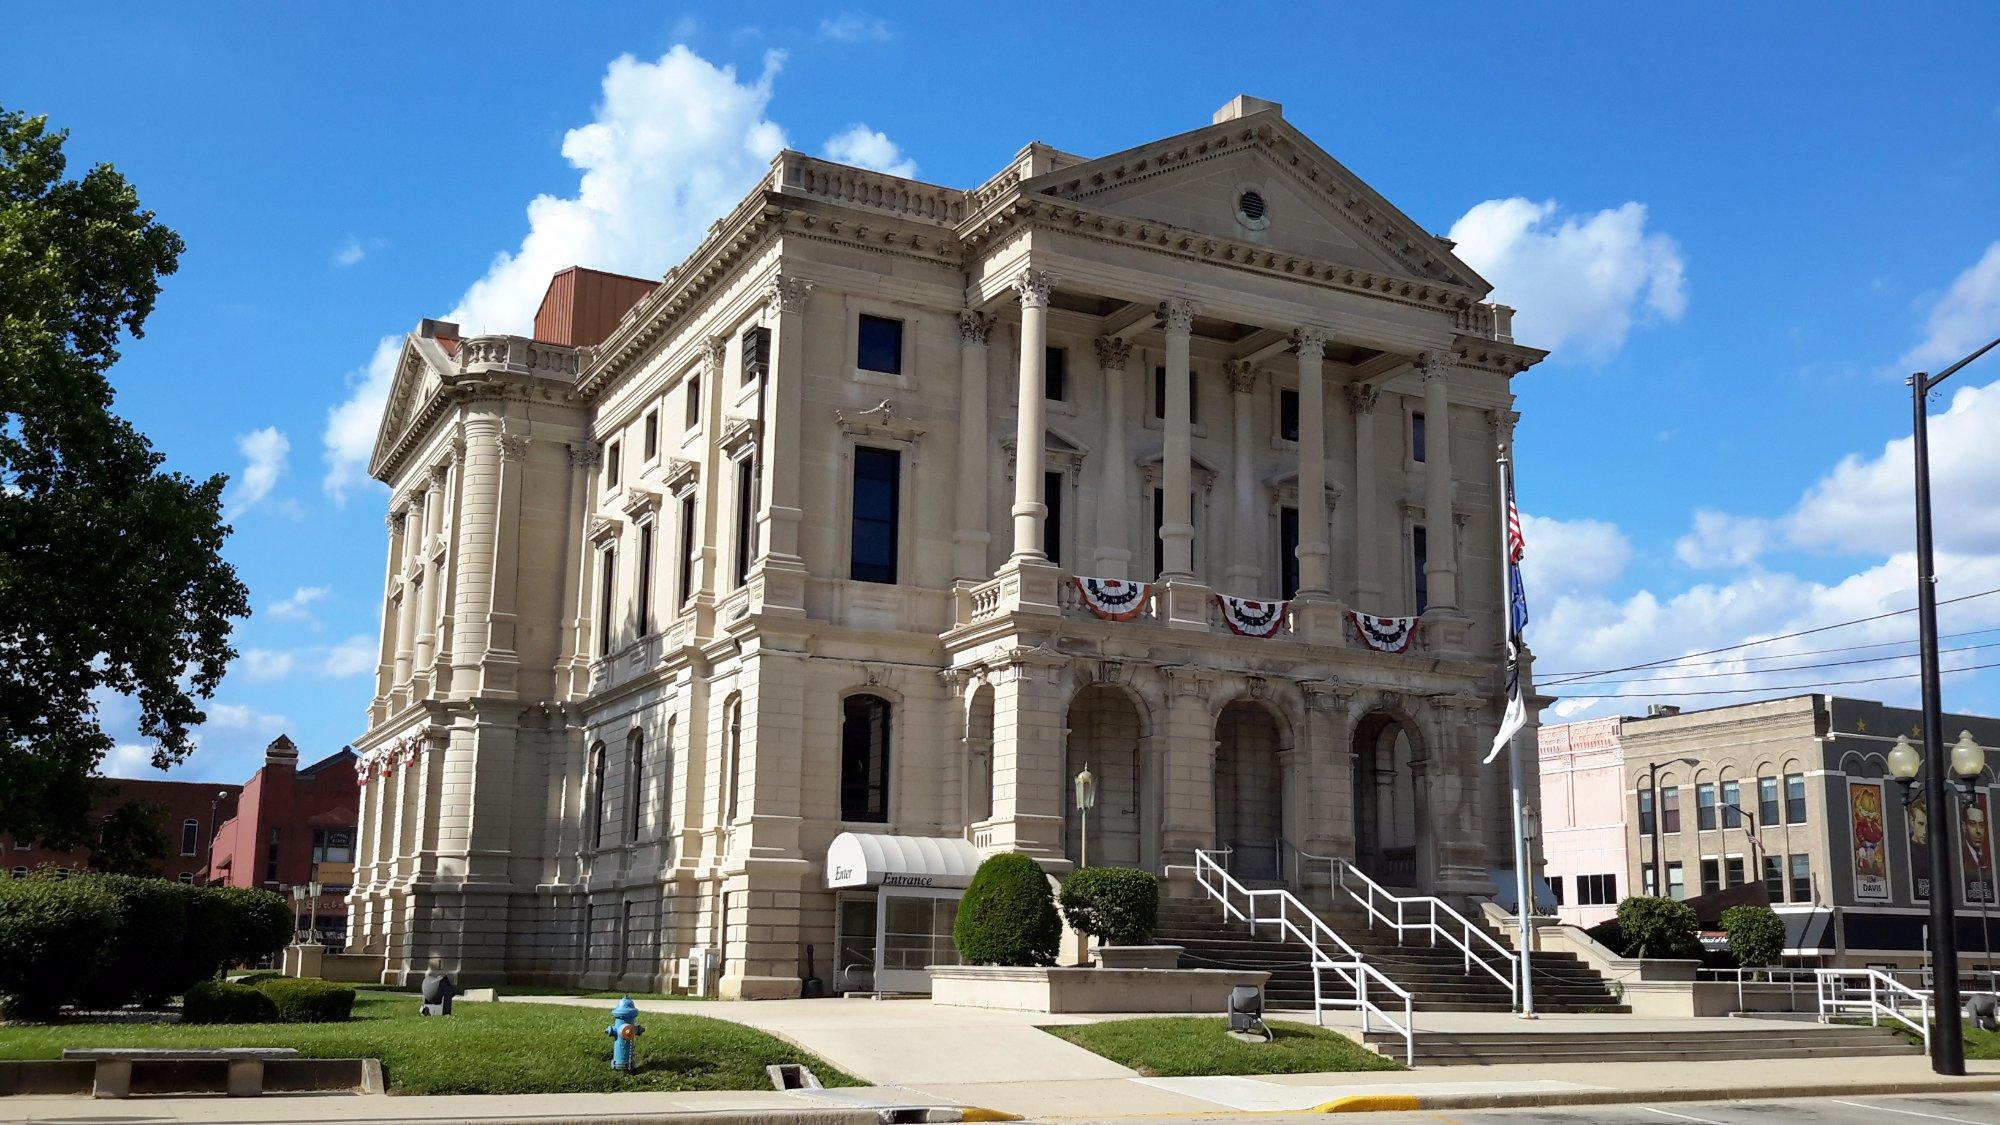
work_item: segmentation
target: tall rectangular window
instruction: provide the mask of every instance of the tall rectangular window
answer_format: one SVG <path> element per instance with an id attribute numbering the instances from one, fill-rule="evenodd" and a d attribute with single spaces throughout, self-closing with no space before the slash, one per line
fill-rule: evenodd
<path id="1" fill-rule="evenodd" d="M 640 527 L 637 584 L 637 630 L 640 637 L 649 636 L 652 631 L 651 613 L 654 542 L 654 523 L 649 520 Z"/>
<path id="2" fill-rule="evenodd" d="M 900 452 L 856 446 L 854 464 L 850 572 L 854 580 L 892 584 L 897 582 L 900 480 Z"/>
<path id="3" fill-rule="evenodd" d="M 1156 581 L 1164 570 L 1164 551 L 1161 533 L 1163 522 L 1163 491 L 1155 487 L 1153 491 L 1152 537 L 1153 565 L 1153 575 Z"/>
<path id="4" fill-rule="evenodd" d="M 1807 819 L 1807 810 L 1805 788 L 1805 779 L 1803 774 L 1788 774 L 1784 778 L 1786 824 L 1805 824 Z"/>
<path id="5" fill-rule="evenodd" d="M 591 791 L 592 809 L 592 826 L 593 850 L 603 846 L 605 798 L 605 749 L 602 742 L 597 742 L 591 752 L 592 787 Z"/>
<path id="6" fill-rule="evenodd" d="M 608 656 L 613 649 L 613 625 L 615 617 L 615 598 L 616 558 L 614 549 L 604 548 L 600 557 L 600 579 L 598 623 L 600 656 Z"/>
<path id="7" fill-rule="evenodd" d="M 1564 894 L 1563 877 L 1558 875 L 1550 875 L 1546 881 L 1557 906 L 1565 905 L 1566 900 Z"/>
<path id="8" fill-rule="evenodd" d="M 1778 779 L 1774 777 L 1760 777 L 1758 781 L 1759 804 L 1758 811 L 1758 824 L 1760 828 L 1779 823 L 1780 806 L 1779 802 Z"/>
<path id="9" fill-rule="evenodd" d="M 644 458 L 649 462 L 657 458 L 659 451 L 659 439 L 658 410 L 653 410 L 645 415 L 642 426 Z"/>
<path id="10" fill-rule="evenodd" d="M 1683 863 L 1679 861 L 1674 861 L 1667 864 L 1667 898 L 1674 900 L 1681 900 L 1686 898 L 1685 885 L 1685 876 Z"/>
<path id="11" fill-rule="evenodd" d="M 858 323 L 856 364 L 859 369 L 871 372 L 900 375 L 902 371 L 902 360 L 904 324 L 902 320 L 860 313 Z"/>
<path id="12" fill-rule="evenodd" d="M 679 505 L 680 550 L 677 564 L 679 572 L 677 580 L 677 605 L 684 605 L 693 595 L 693 579 L 696 567 L 696 529 L 695 524 L 696 504 L 694 496 L 690 494 L 681 498 Z"/>
<path id="13" fill-rule="evenodd" d="M 1295 597 L 1300 586 L 1300 573 L 1298 551 L 1300 533 L 1298 508 L 1288 506 L 1279 508 L 1279 555 L 1281 598 L 1288 599 Z"/>
<path id="14" fill-rule="evenodd" d="M 1647 897 L 1656 897 L 1659 893 L 1657 872 L 1652 864 L 1647 864 L 1642 869 L 1642 894 Z"/>
<path id="15" fill-rule="evenodd" d="M 1154 415 L 1156 419 L 1164 420 L 1166 416 L 1166 369 L 1162 366 L 1156 366 L 1154 384 Z M 1190 369 L 1188 383 L 1189 425 L 1198 424 L 1198 379 Z"/>
<path id="16" fill-rule="evenodd" d="M 1720 801 L 1723 827 L 1729 829 L 1741 828 L 1743 824 L 1739 782 L 1735 780 L 1724 780 L 1721 784 L 1721 796 Z"/>
<path id="17" fill-rule="evenodd" d="M 697 373 L 689 375 L 685 381 L 684 402 L 684 429 L 692 430 L 698 425 L 701 413 L 700 391 L 701 385 L 701 376 Z"/>
<path id="18" fill-rule="evenodd" d="M 1697 803 L 1697 831 L 1713 830 L 1717 827 L 1716 804 L 1716 786 L 1712 783 L 1698 783 L 1696 787 Z"/>
<path id="19" fill-rule="evenodd" d="M 605 486 L 607 490 L 618 487 L 622 478 L 622 442 L 614 441 L 607 445 L 605 456 Z"/>
<path id="20" fill-rule="evenodd" d="M 1720 861 L 1715 857 L 1705 857 L 1700 860 L 1701 880 L 1701 893 L 1705 895 L 1717 892 L 1722 889 Z"/>
<path id="21" fill-rule="evenodd" d="M 1300 405 L 1299 392 L 1294 389 L 1279 389 L 1279 435 L 1283 440 L 1298 441 L 1300 436 Z"/>
<path id="22" fill-rule="evenodd" d="M 739 587 L 746 583 L 755 551 L 756 485 L 755 461 L 752 457 L 746 456 L 736 462 L 735 498 L 736 502 L 734 548 L 734 584 Z"/>
<path id="23" fill-rule="evenodd" d="M 1810 854 L 1798 853 L 1789 856 L 1791 892 L 1790 901 L 1798 903 L 1810 902 L 1814 900 L 1812 884 Z"/>
<path id="24" fill-rule="evenodd" d="M 1043 495 L 1047 512 L 1044 529 L 1044 549 L 1051 563 L 1057 566 L 1063 565 L 1063 524 L 1064 474 L 1052 471 L 1043 473 Z"/>
<path id="25" fill-rule="evenodd" d="M 1654 793 L 1649 789 L 1642 789 L 1637 792 L 1637 808 L 1639 832 L 1643 836 L 1653 835 L 1656 831 L 1656 821 L 1654 807 Z"/>
<path id="26" fill-rule="evenodd" d="M 1428 585 L 1427 568 L 1428 556 L 1427 529 L 1421 526 L 1412 528 L 1412 558 L 1415 614 L 1421 615 L 1426 611 L 1428 603 Z"/>
<path id="27" fill-rule="evenodd" d="M 1677 833 L 1681 831 L 1680 800 L 1680 786 L 1667 786 L 1661 790 L 1661 824 L 1663 833 Z"/>
<path id="28" fill-rule="evenodd" d="M 1767 896 L 1771 902 L 1784 902 L 1786 897 L 1786 875 L 1783 856 L 1765 855 L 1762 859 L 1762 874 Z"/>
<path id="29" fill-rule="evenodd" d="M 1067 401 L 1067 348 L 1048 346 L 1045 351 L 1044 396 L 1047 400 L 1060 402 Z"/>
<path id="30" fill-rule="evenodd" d="M 1410 416 L 1410 456 L 1412 461 L 1420 463 L 1426 461 L 1426 430 L 1425 415 L 1421 412 L 1413 412 Z"/>
<path id="31" fill-rule="evenodd" d="M 639 840 L 643 823 L 645 776 L 644 740 L 642 732 L 634 731 L 628 740 L 630 777 L 627 800 L 629 805 L 629 840 L 634 843 Z"/>
<path id="32" fill-rule="evenodd" d="M 183 822 L 181 840 L 180 855 L 184 857 L 191 857 L 197 855 L 199 848 L 199 825 L 197 821 L 191 819 Z"/>
<path id="33" fill-rule="evenodd" d="M 280 881 L 281 828 L 271 828 L 269 832 L 266 851 L 265 882 L 275 883 Z"/>
<path id="34" fill-rule="evenodd" d="M 1725 886 L 1738 886 L 1747 882 L 1744 856 L 1727 856 L 1724 861 Z"/>

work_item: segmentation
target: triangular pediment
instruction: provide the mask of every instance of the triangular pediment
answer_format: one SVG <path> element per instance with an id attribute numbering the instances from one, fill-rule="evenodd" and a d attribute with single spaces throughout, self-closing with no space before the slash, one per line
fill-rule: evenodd
<path id="1" fill-rule="evenodd" d="M 1470 289 L 1484 296 L 1492 287 L 1437 239 L 1273 112 L 1260 112 L 1047 173 L 1022 185 L 1023 191 L 1058 198 L 1112 214 L 1151 221 L 1302 257 Z M 1263 204 L 1263 215 L 1248 215 L 1238 206 L 1245 192 L 1256 192 Z"/>
<path id="2" fill-rule="evenodd" d="M 370 460 L 370 474 L 380 476 L 429 402 L 443 386 L 443 373 L 453 362 L 436 340 L 411 332 L 406 336 L 397 358 L 393 376 Z"/>

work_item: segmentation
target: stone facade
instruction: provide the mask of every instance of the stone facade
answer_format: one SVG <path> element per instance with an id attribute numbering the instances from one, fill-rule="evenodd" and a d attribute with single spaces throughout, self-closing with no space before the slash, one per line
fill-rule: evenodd
<path id="1" fill-rule="evenodd" d="M 1489 285 L 1262 102 L 1238 98 L 1207 127 L 1091 161 L 1033 144 L 973 191 L 938 187 L 785 152 L 738 207 L 599 339 L 460 338 L 455 326 L 428 321 L 406 341 L 370 471 L 392 487 L 382 653 L 364 753 L 362 850 L 350 932 L 401 981 L 440 965 L 463 980 L 659 987 L 691 948 L 720 950 L 723 996 L 795 996 L 809 974 L 832 986 L 838 897 L 825 889 L 824 854 L 843 830 L 964 839 L 1068 870 L 1078 833 L 1068 780 L 1087 762 L 1105 783 L 1090 829 L 1092 858 L 1183 874 L 1196 849 L 1227 847 L 1244 878 L 1282 879 L 1323 894 L 1330 856 L 1352 857 L 1388 880 L 1460 897 L 1487 891 L 1490 867 L 1511 866 L 1505 769 L 1478 767 L 1498 720 L 1502 662 L 1494 446 L 1512 435 L 1510 379 L 1544 355 L 1511 341 L 1510 310 L 1484 302 Z M 1072 575 L 1158 581 L 1136 620 L 1103 621 L 1081 605 Z M 1271 600 L 1297 588 L 1278 636 L 1244 637 L 1224 626 L 1215 593 Z M 1422 617 L 1408 651 L 1377 652 L 1356 632 L 1348 611 Z"/>

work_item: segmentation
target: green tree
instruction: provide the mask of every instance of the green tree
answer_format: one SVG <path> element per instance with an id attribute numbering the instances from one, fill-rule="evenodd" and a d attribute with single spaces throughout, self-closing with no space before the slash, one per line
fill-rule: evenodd
<path id="1" fill-rule="evenodd" d="M 1720 920 L 1725 930 L 1730 951 L 1743 967 L 1761 967 L 1775 964 L 1781 958 L 1786 939 L 1786 929 L 1782 919 L 1767 905 L 1739 905 L 1723 911 Z"/>
<path id="2" fill-rule="evenodd" d="M 116 806 L 97 826 L 91 843 L 88 864 L 94 870 L 112 874 L 141 876 L 159 875 L 159 863 L 169 855 L 166 829 L 167 807 L 159 803 L 131 800 Z"/>
<path id="3" fill-rule="evenodd" d="M 141 336 L 164 277 L 176 270 L 183 241 L 141 206 L 134 190 L 114 168 L 100 164 L 77 179 L 65 179 L 64 132 L 50 132 L 45 119 L 0 109 L 0 833 L 62 847 L 88 842 L 92 774 L 113 742 L 97 722 L 94 695 L 113 692 L 138 700 L 140 732 L 155 744 L 153 762 L 164 769 L 192 752 L 191 730 L 205 718 L 198 701 L 211 697 L 231 658 L 231 619 L 248 616 L 246 591 L 219 552 L 228 530 L 220 518 L 221 475 L 200 481 L 161 469 L 163 458 L 133 426 L 111 412 L 113 391 L 107 375 L 123 335 Z"/>

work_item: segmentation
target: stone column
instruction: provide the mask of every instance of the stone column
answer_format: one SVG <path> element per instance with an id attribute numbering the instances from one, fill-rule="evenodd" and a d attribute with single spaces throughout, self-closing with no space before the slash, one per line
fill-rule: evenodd
<path id="1" fill-rule="evenodd" d="M 696 542 L 697 565 L 693 593 L 697 617 L 696 635 L 703 637 L 710 635 L 714 604 L 724 594 L 719 551 L 725 479 L 731 476 L 719 439 L 724 427 L 724 387 L 728 340 L 723 335 L 709 336 L 702 344 L 702 390 L 706 400 L 702 412 L 704 427 L 701 437 L 703 464 L 699 481 L 701 496 L 697 503 L 697 517 L 701 523 Z"/>
<path id="2" fill-rule="evenodd" d="M 1192 435 L 1189 352 L 1194 306 L 1189 300 L 1177 298 L 1162 302 L 1159 311 L 1165 334 L 1165 430 L 1162 467 L 1162 523 L 1159 535 L 1162 543 L 1163 580 L 1190 582 L 1194 579 L 1192 552 Z"/>
<path id="3" fill-rule="evenodd" d="M 420 501 L 413 496 L 401 516 L 402 529 L 399 539 L 401 551 L 396 563 L 397 582 L 400 588 L 396 620 L 396 644 L 394 650 L 394 685 L 399 690 L 409 683 L 414 663 L 414 648 L 418 597 L 413 568 L 416 541 L 420 539 L 423 519 Z"/>
<path id="4" fill-rule="evenodd" d="M 1129 529 L 1131 458 L 1128 447 L 1127 366 L 1133 345 L 1120 337 L 1105 336 L 1094 341 L 1104 387 L 1105 432 L 1103 461 L 1104 473 L 1099 514 L 1098 574 L 1107 577 L 1132 579 Z"/>
<path id="5" fill-rule="evenodd" d="M 479 672 L 488 647 L 488 625 L 494 581 L 493 572 L 496 542 L 500 533 L 499 512 L 502 468 L 501 449 L 502 421 L 496 413 L 474 413 L 464 422 L 465 448 L 461 506 L 462 517 L 458 527 L 458 578 L 454 610 L 453 663 L 455 685 L 477 691 Z"/>
<path id="6" fill-rule="evenodd" d="M 571 697 L 580 697 L 588 692 L 588 671 L 592 653 L 590 595 L 595 545 L 588 536 L 588 525 L 595 508 L 595 482 L 599 456 L 596 445 L 584 441 L 567 446 L 569 470 L 567 508 L 568 549 L 564 556 L 564 598 L 567 611 L 562 622 L 559 659 L 563 674 L 561 684 Z M 668 535 L 665 541 L 677 545 L 678 539 Z"/>
<path id="7" fill-rule="evenodd" d="M 1355 724 L 1351 712 L 1352 694 L 1324 681 L 1302 681 L 1300 685 L 1304 702 L 1304 739 L 1311 782 L 1307 787 L 1303 850 L 1317 856 L 1352 857 L 1356 850 L 1355 806 L 1353 784 L 1353 733 Z M 1331 896 L 1331 870 L 1328 864 L 1316 861 L 1303 872 L 1306 890 Z"/>
<path id="8" fill-rule="evenodd" d="M 1297 350 L 1300 410 L 1298 459 L 1300 594 L 1306 599 L 1330 596 L 1328 526 L 1326 502 L 1324 380 L 1322 363 L 1327 334 L 1323 328 L 1307 326 L 1295 330 L 1293 341 Z"/>
<path id="9" fill-rule="evenodd" d="M 1200 893 L 1184 880 L 1191 878 L 1195 851 L 1216 848 L 1215 775 L 1215 718 L 1209 707 L 1211 675 L 1184 665 L 1162 671 L 1166 680 L 1164 714 L 1156 737 L 1162 745 L 1160 760 L 1164 765 L 1160 837 L 1161 859 L 1177 894 L 1190 895 Z"/>
<path id="10" fill-rule="evenodd" d="M 1379 400 L 1379 389 L 1371 384 L 1355 383 L 1347 385 L 1346 396 L 1354 422 L 1355 486 L 1352 504 L 1356 560 L 1355 599 L 1357 608 L 1368 613 L 1382 613 L 1379 569 L 1380 546 L 1377 519 L 1380 504 L 1374 412 Z"/>
<path id="11" fill-rule="evenodd" d="M 1047 272 L 1027 269 L 1014 283 L 1021 305 L 1021 327 L 1017 390 L 1017 449 L 1012 560 L 1017 561 L 1046 561 L 1043 538 L 1047 509 L 1041 495 L 1046 439 L 1044 392 L 1046 359 L 1046 316 L 1053 280 Z"/>
<path id="12" fill-rule="evenodd" d="M 1265 576 L 1259 562 L 1261 540 L 1253 457 L 1253 395 L 1257 382 L 1255 369 L 1245 361 L 1231 361 L 1224 366 L 1231 397 L 1233 430 L 1232 499 L 1233 542 L 1228 553 L 1229 561 L 1226 571 L 1232 594 L 1249 597 L 1276 596 L 1275 575 Z"/>
<path id="13" fill-rule="evenodd" d="M 991 439 L 988 429 L 988 339 L 995 320 L 991 315 L 968 309 L 958 313 L 960 347 L 959 412 L 959 441 L 956 489 L 957 525 L 954 534 L 954 577 L 958 582 L 977 583 L 989 579 L 988 552 L 991 536 L 988 527 L 988 464 Z"/>
<path id="14" fill-rule="evenodd" d="M 403 512 L 392 510 L 385 517 L 388 542 L 378 658 L 376 694 L 371 704 L 372 721 L 378 722 L 387 717 L 389 697 L 395 686 L 395 659 L 397 642 L 399 566 L 402 550 Z"/>
<path id="15" fill-rule="evenodd" d="M 801 424 L 804 371 L 804 320 L 810 281 L 780 275 L 772 280 L 767 297 L 766 319 L 772 323 L 774 350 L 762 390 L 764 432 L 758 435 L 761 508 L 758 514 L 762 552 L 750 569 L 760 588 L 758 599 L 763 612 L 804 615 L 805 566 L 800 553 L 801 498 L 800 473 Z"/>
<path id="16" fill-rule="evenodd" d="M 1431 609 L 1456 612 L 1458 605 L 1449 410 L 1447 395 L 1451 356 L 1439 350 L 1424 358 L 1420 367 L 1425 396 L 1425 475 L 1424 504 L 1426 513 L 1428 602 Z"/>
<path id="17" fill-rule="evenodd" d="M 428 685 L 435 654 L 437 603 L 437 587 L 443 576 L 434 564 L 435 545 L 441 528 L 444 503 L 444 469 L 433 469 L 423 508 L 422 534 L 416 550 L 417 569 L 423 577 L 417 611 L 417 628 L 414 652 L 414 675 Z"/>
<path id="18" fill-rule="evenodd" d="M 1007 655 L 1007 668 L 994 678 L 991 845 L 995 849 L 1025 852 L 1044 862 L 1064 863 L 1067 779 L 1064 775 L 1064 715 L 1060 710 L 1060 684 L 1068 659 L 1037 649 L 1019 649 Z"/>

